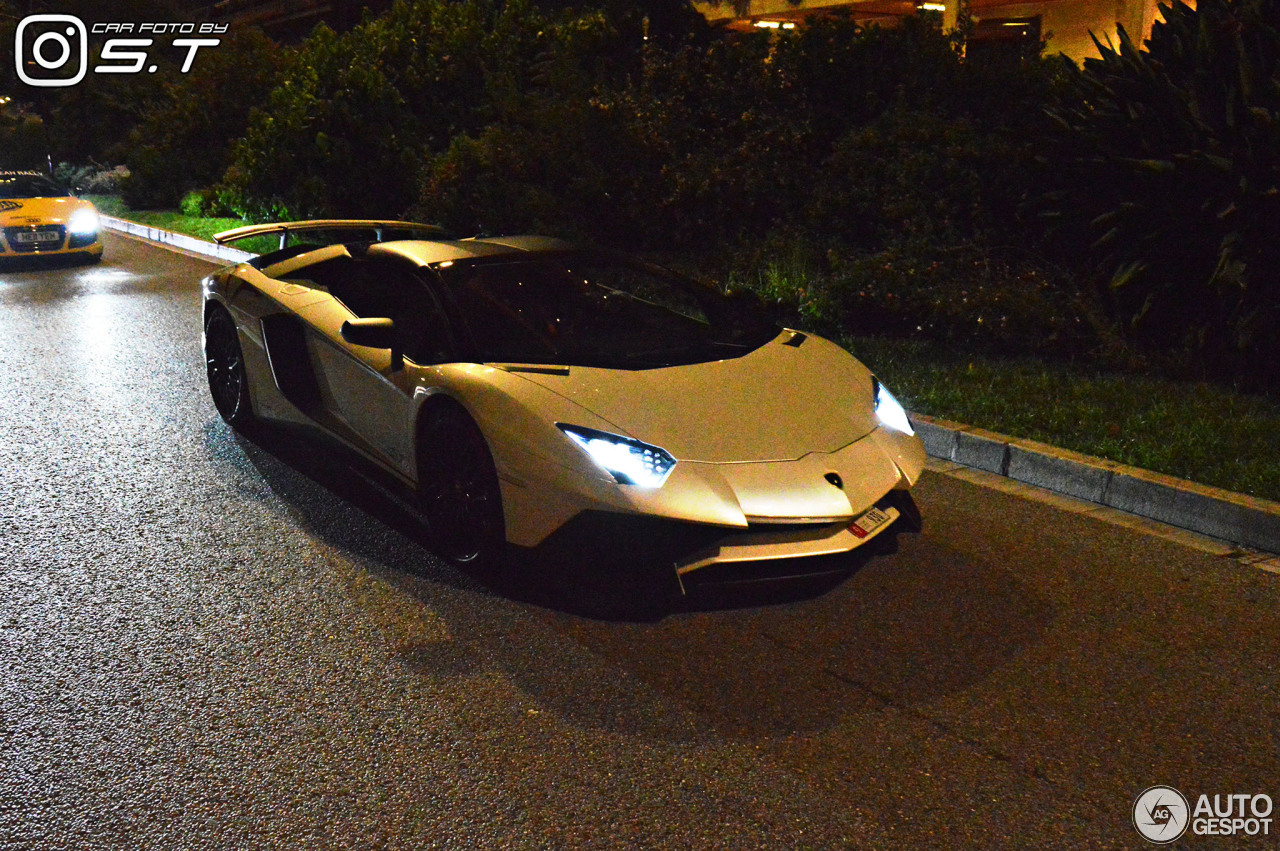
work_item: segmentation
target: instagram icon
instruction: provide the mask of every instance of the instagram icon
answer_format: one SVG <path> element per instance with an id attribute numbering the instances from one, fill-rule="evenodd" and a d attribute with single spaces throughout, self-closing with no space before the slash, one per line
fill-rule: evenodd
<path id="1" fill-rule="evenodd" d="M 19 79 L 28 85 L 42 87 L 63 87 L 76 85 L 85 77 L 88 65 L 88 42 L 85 24 L 77 17 L 61 14 L 39 14 L 25 17 L 17 28 L 15 36 L 15 63 Z M 79 61 L 73 76 L 64 76 L 64 72 L 77 52 Z"/>

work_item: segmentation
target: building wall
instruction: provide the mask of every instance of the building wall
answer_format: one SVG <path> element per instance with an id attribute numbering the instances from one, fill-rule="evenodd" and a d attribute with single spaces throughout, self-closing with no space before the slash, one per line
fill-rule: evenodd
<path id="1" fill-rule="evenodd" d="M 1008 3 L 997 0 L 970 0 L 970 12 L 979 19 L 1041 17 L 1041 33 L 1047 36 L 1047 53 L 1064 53 L 1077 61 L 1099 55 L 1090 37 L 1091 31 L 1105 44 L 1108 39 L 1115 43 L 1117 21 L 1132 36 L 1148 37 L 1157 13 L 1157 0 L 1040 0 L 1036 2 Z M 798 4 L 785 0 L 748 0 L 744 2 L 695 2 L 695 6 L 712 22 L 731 22 L 748 25 L 755 20 L 801 20 L 808 15 L 839 7 L 849 8 L 856 16 L 891 24 L 898 16 L 911 13 L 915 3 L 898 0 L 802 0 Z"/>
<path id="2" fill-rule="evenodd" d="M 1042 20 L 1042 31 L 1047 37 L 1047 53 L 1062 52 L 1076 60 L 1099 55 L 1090 36 L 1091 31 L 1102 43 L 1118 43 L 1115 24 L 1120 23 L 1131 37 L 1148 38 L 1157 12 L 1156 0 L 1058 0 L 1048 3 L 1033 3 L 999 7 L 1001 16 L 1040 15 Z"/>

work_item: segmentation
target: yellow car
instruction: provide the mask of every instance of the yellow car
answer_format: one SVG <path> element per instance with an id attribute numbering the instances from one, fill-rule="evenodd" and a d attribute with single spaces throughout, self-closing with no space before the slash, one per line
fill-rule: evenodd
<path id="1" fill-rule="evenodd" d="M 0 171 L 0 257 L 60 255 L 79 255 L 91 261 L 100 259 L 103 251 L 98 213 L 91 202 L 75 197 L 51 179 L 36 172 Z"/>

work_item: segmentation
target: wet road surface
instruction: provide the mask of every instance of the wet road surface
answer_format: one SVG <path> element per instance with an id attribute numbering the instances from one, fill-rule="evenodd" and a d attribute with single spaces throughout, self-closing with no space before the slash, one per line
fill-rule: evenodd
<path id="1" fill-rule="evenodd" d="M 676 611 L 656 622 L 610 622 L 498 594 L 431 557 L 420 530 L 361 464 L 304 433 L 269 431 L 247 439 L 226 427 L 208 399 L 199 344 L 199 279 L 212 265 L 110 234 L 102 265 L 0 271 L 0 849 L 445 848 L 1141 848 L 1129 811 L 1143 788 L 1168 783 L 1189 796 L 1263 792 L 1280 801 L 1279 575 L 932 472 L 917 488 L 927 529 L 825 593 L 775 605 Z M 1276 839 L 1187 837 L 1186 847 L 1271 847 Z"/>

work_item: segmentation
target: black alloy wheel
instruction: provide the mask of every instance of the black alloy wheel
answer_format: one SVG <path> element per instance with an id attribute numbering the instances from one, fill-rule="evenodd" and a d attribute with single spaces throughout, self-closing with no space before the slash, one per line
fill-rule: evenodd
<path id="1" fill-rule="evenodd" d="M 453 403 L 435 403 L 424 415 L 420 429 L 418 451 L 419 495 L 437 554 L 456 565 L 475 572 L 495 574 L 504 561 L 505 533 L 500 487 L 492 455 L 478 426 L 461 407 Z"/>
<path id="2" fill-rule="evenodd" d="M 253 417 L 249 396 L 248 380 L 243 355 L 234 323 L 230 315 L 222 307 L 216 307 L 211 310 L 205 326 L 205 336 L 204 343 L 209 387 L 215 405 L 222 418 L 234 427 L 242 427 L 250 423 Z"/>

